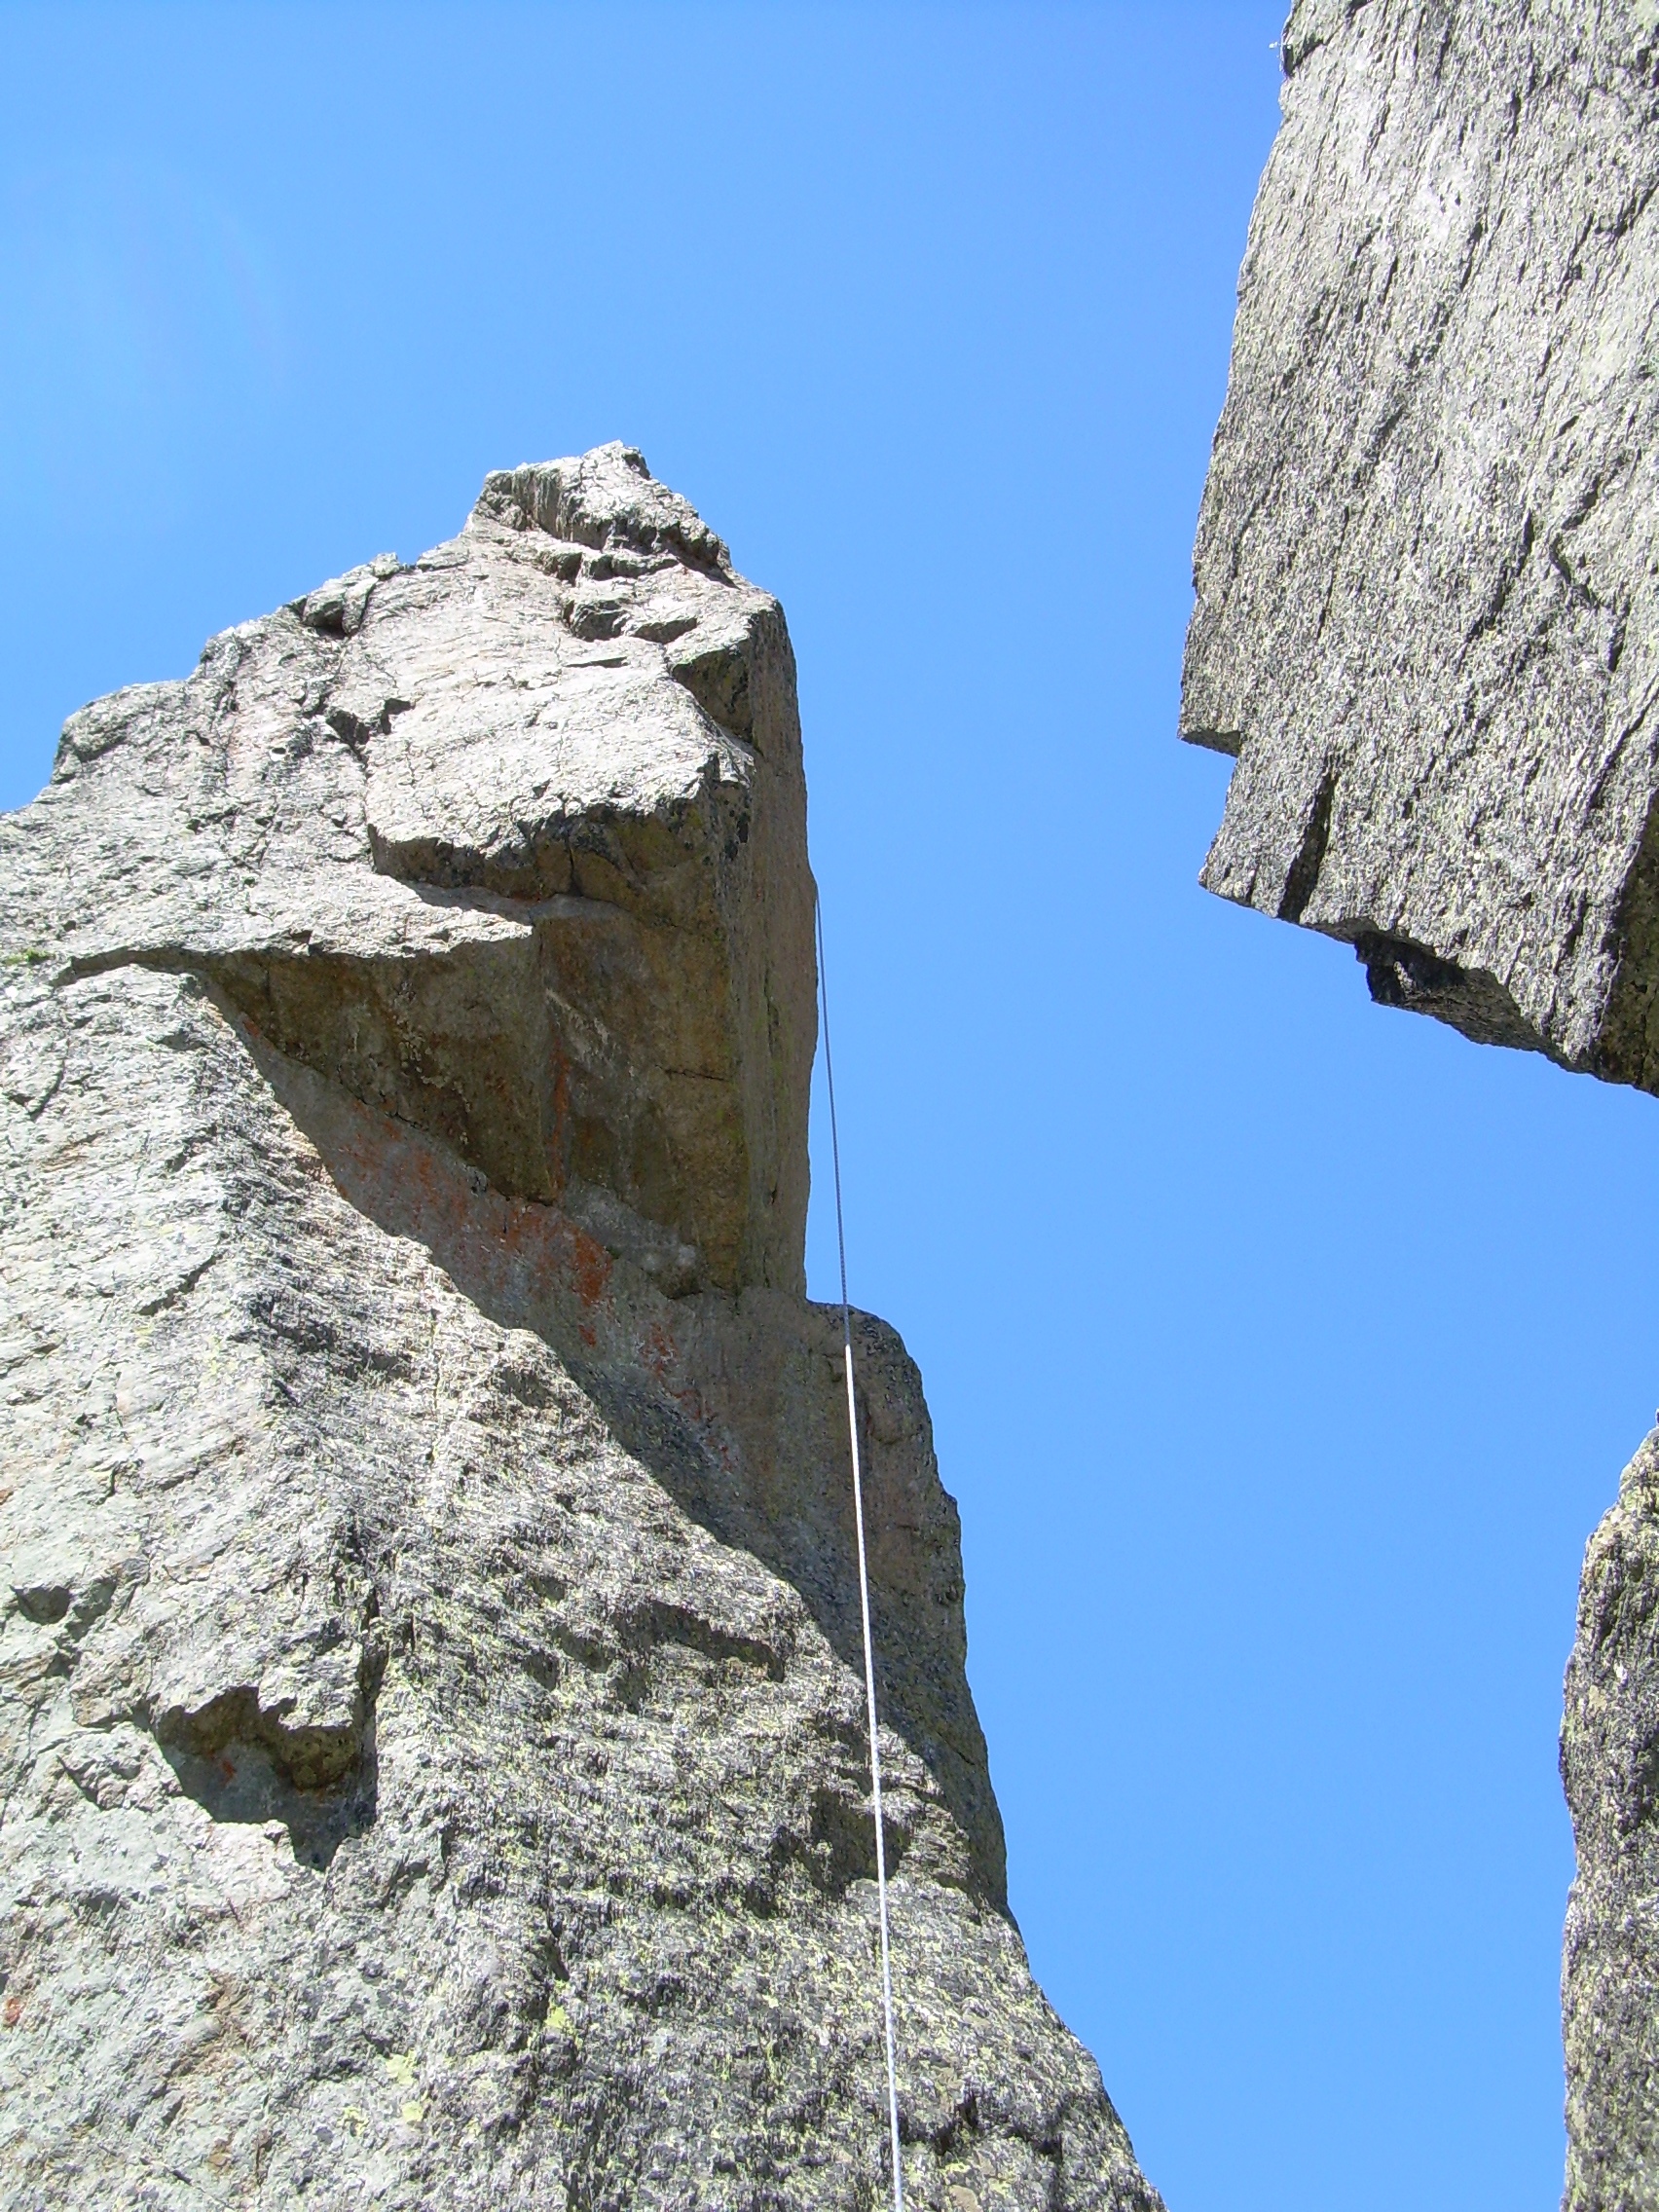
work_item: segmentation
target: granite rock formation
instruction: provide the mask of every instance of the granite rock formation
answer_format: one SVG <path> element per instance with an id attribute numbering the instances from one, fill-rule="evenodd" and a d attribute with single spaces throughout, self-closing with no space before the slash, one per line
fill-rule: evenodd
<path id="1" fill-rule="evenodd" d="M 1659 683 L 1659 44 L 1654 9 L 1634 0 L 1303 0 L 1286 25 L 1284 120 L 1259 194 L 1241 276 L 1231 377 L 1199 519 L 1182 704 L 1183 735 L 1237 756 L 1224 821 L 1202 875 L 1210 890 L 1353 943 L 1380 1000 L 1435 1014 L 1479 1039 L 1544 1050 L 1567 1065 L 1659 1091 L 1659 814 L 1652 714 Z"/>
<path id="2" fill-rule="evenodd" d="M 1579 1867 L 1568 1909 L 1564 1960 L 1570 2151 L 1567 2206 L 1640 2209 L 1659 2198 L 1659 1429 L 1648 1436 L 1622 1477 L 1619 1498 L 1590 1540 L 1581 1583 L 1577 1637 L 1567 1678 L 1561 1764 L 1573 1822 Z"/>
<path id="3" fill-rule="evenodd" d="M 1181 733 L 1236 756 L 1224 819 L 1201 876 L 1211 891 L 1352 944 L 1379 1001 L 1434 1014 L 1476 1040 L 1542 1051 L 1566 1066 L 1659 1093 L 1659 7 L 1637 0 L 1299 0 L 1284 30 L 1283 122 L 1260 188 L 1242 272 L 1230 381 L 1199 518 Z M 1566 2202 L 1577 2212 L 1659 2206 L 1659 1634 L 1646 1576 L 1659 1559 L 1659 1460 L 1650 1438 L 1588 1556 L 1562 1757 L 1579 1853 L 1564 1970 L 1569 2151 Z"/>
<path id="4" fill-rule="evenodd" d="M 0 1363 L 5 1379 L 0 1493 L 0 2204 L 9 2207 L 793 2208 L 869 2206 L 885 2186 L 873 1891 L 837 1319 L 803 1297 L 807 1085 L 815 1033 L 810 875 L 792 654 L 780 610 L 634 452 L 615 448 L 491 478 L 461 535 L 410 565 L 383 558 L 210 643 L 189 679 L 127 690 L 73 717 L 43 796 L 0 825 Z M 907 2184 L 917 2206 L 1157 2209 L 1093 2067 L 1034 1988 L 1006 1904 L 1001 1830 L 966 1677 L 958 1521 L 937 1474 L 919 1379 L 891 1329 L 859 1316 L 900 1994 Z"/>

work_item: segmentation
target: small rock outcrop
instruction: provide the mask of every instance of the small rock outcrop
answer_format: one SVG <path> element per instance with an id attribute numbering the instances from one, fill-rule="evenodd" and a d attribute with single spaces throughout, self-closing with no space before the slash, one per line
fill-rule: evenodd
<path id="1" fill-rule="evenodd" d="M 1646 1438 L 1622 1478 L 1619 1497 L 1589 1542 L 1581 1583 L 1576 1641 L 1567 1677 L 1561 1767 L 1572 1815 L 1579 1868 L 1568 1910 L 1563 1962 L 1570 2156 L 1567 2205 L 1631 2212 L 1653 2203 L 1659 2183 L 1659 1429 Z"/>
<path id="2" fill-rule="evenodd" d="M 792 653 L 778 605 L 735 574 L 722 542 L 626 448 L 491 477 L 461 535 L 410 565 L 383 558 L 210 643 L 193 676 L 116 694 L 69 720 L 49 790 L 0 826 L 0 2205 L 468 2207 L 857 2207 L 880 2199 L 885 2147 L 868 1799 L 837 1315 L 805 1301 L 806 1111 L 815 1034 L 811 884 Z M 957 1515 L 938 1477 L 919 1379 L 891 1329 L 858 1316 L 900 1990 L 906 2179 L 917 2206 L 1157 2209 L 1093 2067 L 1034 1988 L 1006 1902 L 1002 1834 L 967 1677 Z"/>
<path id="3" fill-rule="evenodd" d="M 1236 756 L 1224 820 L 1201 877 L 1213 892 L 1353 944 L 1379 1001 L 1434 1014 L 1477 1040 L 1543 1051 L 1566 1066 L 1659 1093 L 1659 9 L 1635 0 L 1298 0 L 1283 35 L 1283 122 L 1259 192 L 1240 284 L 1230 384 L 1199 517 L 1181 734 Z M 1589 1550 L 1562 1755 L 1579 1853 L 1564 1974 L 1569 2144 L 1567 2201 L 1574 2212 L 1628 2212 L 1659 2202 L 1659 1631 L 1648 1575 L 1659 1558 L 1659 1486 L 1651 1438 Z"/>

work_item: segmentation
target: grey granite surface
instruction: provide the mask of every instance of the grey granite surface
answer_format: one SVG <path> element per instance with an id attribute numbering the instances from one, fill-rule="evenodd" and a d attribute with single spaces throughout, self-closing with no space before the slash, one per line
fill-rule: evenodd
<path id="1" fill-rule="evenodd" d="M 886 2193 L 875 1902 L 838 1315 L 803 1298 L 807 1086 L 815 1035 L 812 903 L 793 661 L 781 611 L 635 453 L 616 448 L 492 478 L 461 536 L 408 566 L 385 557 L 209 644 L 190 678 L 116 694 L 71 719 L 49 790 L 0 833 L 0 2205 L 79 2208 L 868 2208 Z M 919 1378 L 890 1328 L 857 1316 L 888 1794 L 906 2181 L 918 2208 L 1158 2212 L 1093 2064 L 1041 1997 L 1007 1910 L 1001 1828 L 967 1678 L 958 1517 L 940 1482 Z"/>

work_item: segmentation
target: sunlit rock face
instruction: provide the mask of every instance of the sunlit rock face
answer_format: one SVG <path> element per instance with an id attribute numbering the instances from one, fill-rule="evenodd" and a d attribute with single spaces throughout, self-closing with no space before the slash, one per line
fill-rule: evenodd
<path id="1" fill-rule="evenodd" d="M 0 1498 L 0 2203 L 10 2206 L 854 2207 L 882 2194 L 884 2123 L 869 1812 L 837 1316 L 803 1298 L 807 1086 L 814 1040 L 811 883 L 792 656 L 781 611 L 634 452 L 615 448 L 491 478 L 461 535 L 409 566 L 385 557 L 211 643 L 192 677 L 117 694 L 71 719 L 49 790 L 0 826 L 0 1358 L 5 1374 Z M 899 1983 L 903 2121 L 911 2200 L 948 2212 L 1056 2205 L 1156 2212 L 1094 2067 L 1034 1988 L 1006 1903 L 1001 1829 L 966 1674 L 958 1518 L 939 1480 L 919 1378 L 891 1329 L 858 1316 Z"/>
<path id="2" fill-rule="evenodd" d="M 1380 1002 L 1436 1014 L 1477 1040 L 1541 1050 L 1567 1066 L 1659 1092 L 1659 8 L 1629 0 L 1299 0 L 1284 32 L 1284 120 L 1262 182 L 1241 277 L 1230 382 L 1199 519 L 1182 704 L 1182 734 L 1237 756 L 1225 813 L 1201 878 L 1216 893 L 1353 944 Z M 1659 1960 L 1645 1932 L 1659 1907 L 1659 1713 L 1647 1686 L 1659 1657 L 1643 1578 L 1658 1491 L 1637 1481 L 1590 1551 L 1563 1755 L 1581 1855 L 1565 1968 L 1571 2206 L 1604 2212 L 1659 2203 L 1659 2099 L 1652 2090 Z"/>
<path id="3" fill-rule="evenodd" d="M 1200 513 L 1182 706 L 1182 734 L 1237 756 L 1224 820 L 1202 878 L 1217 893 L 1354 943 L 1383 1002 L 1421 1008 L 1485 1040 L 1538 1048 L 1573 1066 L 1659 1090 L 1659 836 L 1653 708 L 1659 678 L 1659 144 L 1654 10 L 1632 0 L 1303 0 L 1286 27 L 1284 120 L 1258 196 L 1242 276 L 1230 383 Z"/>
<path id="4" fill-rule="evenodd" d="M 1567 1675 L 1561 1766 L 1574 1824 L 1579 1868 L 1569 1904 L 1563 1976 L 1568 2064 L 1569 2206 L 1641 2207 L 1654 2201 L 1659 2176 L 1659 1434 L 1647 1436 L 1620 1482 L 1620 1495 L 1588 1545 L 1581 1587 L 1577 1639 Z"/>

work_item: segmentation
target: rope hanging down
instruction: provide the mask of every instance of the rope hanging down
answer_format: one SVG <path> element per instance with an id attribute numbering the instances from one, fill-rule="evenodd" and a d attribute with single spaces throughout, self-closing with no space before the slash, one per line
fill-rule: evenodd
<path id="1" fill-rule="evenodd" d="M 843 1344 L 871 1775 L 893 2196 L 895 2212 L 903 2212 L 890 1938 L 876 1695 L 847 1271 L 822 911 L 820 903 L 815 907 L 819 978 L 830 1128 L 843 1330 Z"/>

